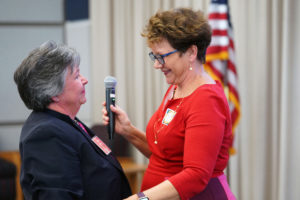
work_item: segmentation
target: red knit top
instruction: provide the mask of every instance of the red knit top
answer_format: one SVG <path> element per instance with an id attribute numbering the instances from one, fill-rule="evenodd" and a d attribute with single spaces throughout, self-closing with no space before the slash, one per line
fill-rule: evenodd
<path id="1" fill-rule="evenodd" d="M 204 189 L 210 178 L 222 175 L 227 163 L 229 156 L 228 150 L 232 142 L 232 134 L 230 113 L 228 103 L 221 85 L 218 81 L 216 84 L 206 84 L 199 87 L 191 94 L 186 97 L 172 100 L 172 96 L 175 86 L 170 86 L 160 106 L 151 118 L 147 126 L 146 133 L 148 144 L 152 154 L 149 160 L 149 164 L 144 176 L 141 190 L 145 190 L 154 186 L 162 182 L 167 179 L 171 182 L 178 192 L 182 200 L 191 198 Z"/>

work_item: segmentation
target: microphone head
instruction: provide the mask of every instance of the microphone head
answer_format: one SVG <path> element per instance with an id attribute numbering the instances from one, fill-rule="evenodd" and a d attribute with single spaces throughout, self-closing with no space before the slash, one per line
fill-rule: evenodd
<path id="1" fill-rule="evenodd" d="M 111 76 L 107 76 L 107 78 L 106 76 L 104 80 L 105 86 L 105 88 L 115 88 L 115 87 L 117 83 L 117 82 L 116 78 Z"/>

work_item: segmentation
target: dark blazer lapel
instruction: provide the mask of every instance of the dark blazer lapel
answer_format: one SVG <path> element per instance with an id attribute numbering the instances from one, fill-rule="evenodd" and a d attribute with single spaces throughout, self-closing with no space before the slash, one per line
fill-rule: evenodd
<path id="1" fill-rule="evenodd" d="M 80 122 L 84 127 L 88 133 L 88 134 L 77 124 L 74 121 L 73 126 L 81 132 L 84 136 L 97 152 L 111 163 L 116 167 L 123 172 L 123 170 L 120 164 L 112 153 L 112 152 L 107 155 L 91 140 L 91 136 L 92 137 L 96 135 L 86 126 L 79 120 L 76 117 L 76 120 Z"/>
<path id="2" fill-rule="evenodd" d="M 83 134 L 86 139 L 99 154 L 106 159 L 111 163 L 117 168 L 121 171 L 123 172 L 123 170 L 120 164 L 112 154 L 111 152 L 109 155 L 107 155 L 105 154 L 90 138 L 96 135 L 83 123 L 77 118 L 74 118 L 78 121 L 84 126 L 86 130 L 90 135 L 90 136 L 73 120 L 68 116 L 50 109 L 46 109 L 45 112 L 61 120 L 62 120 L 71 125 L 76 129 L 82 134 Z"/>

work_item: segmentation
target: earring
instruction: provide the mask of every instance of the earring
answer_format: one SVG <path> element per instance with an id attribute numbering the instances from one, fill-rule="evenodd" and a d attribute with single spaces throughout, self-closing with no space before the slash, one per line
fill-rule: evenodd
<path id="1" fill-rule="evenodd" d="M 189 70 L 192 71 L 193 69 L 190 64 Z"/>

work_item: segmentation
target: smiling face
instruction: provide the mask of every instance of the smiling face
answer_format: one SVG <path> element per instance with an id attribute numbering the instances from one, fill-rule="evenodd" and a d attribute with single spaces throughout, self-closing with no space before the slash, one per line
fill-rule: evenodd
<path id="1" fill-rule="evenodd" d="M 79 110 L 81 105 L 85 103 L 86 102 L 85 91 L 85 86 L 88 82 L 87 79 L 80 74 L 80 71 L 78 66 L 73 67 L 73 72 L 72 72 L 70 67 L 68 67 L 67 73 L 65 81 L 65 86 L 62 93 L 56 97 L 60 100 L 57 103 L 68 113 L 77 113 Z"/>
<path id="2" fill-rule="evenodd" d="M 180 85 L 186 78 L 189 72 L 188 73 L 189 62 L 188 58 L 186 55 L 186 53 L 182 53 L 178 51 L 168 56 L 164 57 L 165 64 L 160 64 L 156 59 L 154 62 L 154 68 L 159 69 L 164 73 L 166 80 L 168 84 Z M 151 48 L 153 53 L 156 54 L 162 55 L 171 52 L 175 50 L 166 39 L 164 39 L 159 42 L 153 44 L 149 47 Z"/>

